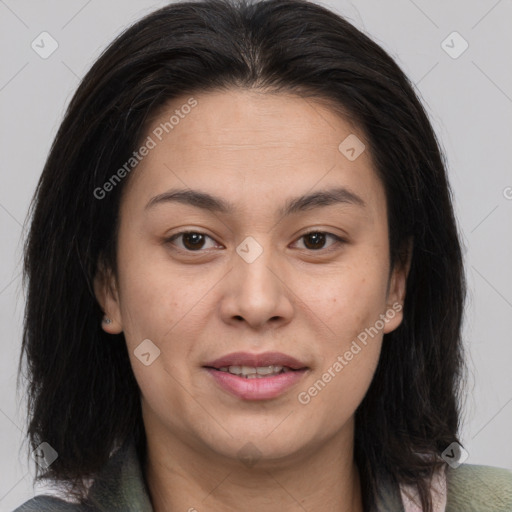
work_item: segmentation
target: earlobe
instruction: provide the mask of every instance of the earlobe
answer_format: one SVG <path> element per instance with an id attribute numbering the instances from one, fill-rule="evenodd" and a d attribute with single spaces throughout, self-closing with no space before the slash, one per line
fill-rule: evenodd
<path id="1" fill-rule="evenodd" d="M 105 313 L 101 321 L 101 326 L 104 331 L 110 334 L 119 334 L 123 330 L 122 326 L 117 288 L 114 274 L 104 264 L 100 262 L 94 280 L 94 290 L 96 298 L 102 310 Z"/>
<path id="2" fill-rule="evenodd" d="M 102 319 L 102 327 L 104 331 L 110 334 L 118 334 L 122 332 L 122 327 L 120 323 L 112 319 L 106 314 L 105 314 Z"/>
<path id="3" fill-rule="evenodd" d="M 413 240 L 410 236 L 399 253 L 397 263 L 393 273 L 393 279 L 395 283 L 391 282 L 390 293 L 394 294 L 394 298 L 391 302 L 393 303 L 398 302 L 404 305 L 407 285 L 407 281 L 410 269 L 412 259 L 413 247 Z"/>
<path id="4" fill-rule="evenodd" d="M 386 325 L 383 331 L 385 334 L 393 331 L 400 325 L 403 319 L 403 311 L 406 295 L 407 281 L 411 265 L 413 248 L 413 242 L 412 237 L 407 240 L 404 248 L 399 254 L 399 258 L 396 264 L 391 277 L 388 291 L 387 308 L 385 313 L 387 320 Z"/>

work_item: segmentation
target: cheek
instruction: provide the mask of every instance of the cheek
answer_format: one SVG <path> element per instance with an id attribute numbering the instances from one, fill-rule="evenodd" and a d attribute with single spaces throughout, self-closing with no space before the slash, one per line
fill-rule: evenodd
<path id="1" fill-rule="evenodd" d="M 122 277 L 120 285 L 120 297 L 123 328 L 128 343 L 132 344 L 146 338 L 155 339 L 156 343 L 163 342 L 169 332 L 186 314 L 199 291 L 193 286 L 188 286 L 182 272 L 174 271 L 162 248 L 150 245 L 147 240 L 140 240 L 131 233 L 130 236 L 120 237 L 119 252 L 119 272 Z"/>
<path id="2" fill-rule="evenodd" d="M 171 284 L 171 278 L 159 267 L 148 263 L 141 265 L 126 265 L 126 278 L 122 298 L 122 308 L 123 328 L 133 373 L 145 400 L 151 410 L 159 410 L 162 415 L 167 411 L 183 407 L 180 402 L 182 391 L 180 384 L 187 382 L 187 371 L 184 362 L 188 361 L 191 348 L 190 339 L 194 338 L 201 327 L 200 318 L 205 311 L 201 311 L 201 304 L 197 304 L 204 292 L 194 287 L 181 287 L 183 278 L 174 277 Z M 150 363 L 145 365 L 143 354 L 150 352 L 145 361 Z"/>
<path id="3" fill-rule="evenodd" d="M 318 311 L 324 313 L 329 312 L 325 322 L 329 327 L 329 336 L 318 340 L 318 353 L 320 364 L 311 383 L 318 392 L 316 406 L 321 410 L 329 411 L 326 420 L 335 424 L 342 424 L 353 414 L 363 399 L 371 383 L 379 360 L 383 337 L 381 315 L 385 307 L 385 281 L 372 281 L 369 276 L 364 277 L 352 275 L 346 279 L 338 281 L 345 286 L 340 290 L 332 287 L 325 291 L 323 307 L 320 303 Z"/>
<path id="4" fill-rule="evenodd" d="M 322 374 L 312 383 L 312 387 L 319 390 L 316 397 L 310 400 L 317 412 L 325 414 L 325 424 L 330 424 L 334 428 L 345 423 L 355 412 L 361 403 L 373 379 L 379 358 L 381 346 L 381 338 L 377 337 L 365 347 L 359 343 L 361 351 L 354 355 L 350 361 L 346 360 L 345 350 L 339 354 L 343 363 L 336 356 L 326 365 Z"/>
<path id="5" fill-rule="evenodd" d="M 372 326 L 386 307 L 386 293 L 387 277 L 386 270 L 379 264 L 368 264 L 364 262 L 357 264 L 345 265 L 324 276 L 320 282 L 312 280 L 308 284 L 309 290 L 308 295 L 312 297 L 311 302 L 319 317 L 331 331 L 331 335 L 343 340 L 353 337 L 366 328 Z"/>
<path id="6" fill-rule="evenodd" d="M 207 301 L 201 300 L 206 294 L 213 284 L 207 279 L 193 278 L 194 269 L 182 271 L 172 266 L 164 251 L 152 248 L 133 238 L 121 242 L 119 254 L 126 255 L 119 258 L 120 292 L 121 313 L 123 329 L 135 376 L 145 395 L 152 390 L 159 396 L 162 389 L 168 389 L 171 384 L 175 386 L 174 376 L 182 380 L 185 366 L 181 363 L 188 359 L 193 346 L 190 340 L 197 339 L 205 327 L 208 318 Z M 137 352 L 144 341 L 157 356 L 155 362 L 146 367 L 137 357 Z"/>
<path id="7" fill-rule="evenodd" d="M 315 296 L 311 308 L 321 321 L 317 323 L 327 334 L 318 338 L 318 354 L 320 363 L 314 378 L 320 377 L 319 388 L 325 384 L 326 390 L 319 393 L 320 402 L 327 407 L 335 403 L 339 405 L 339 415 L 355 410 L 363 398 L 372 380 L 379 359 L 383 334 L 383 323 L 379 316 L 386 311 L 386 297 L 387 275 L 386 261 L 382 261 L 376 252 L 366 258 L 361 252 L 353 257 L 350 263 L 339 267 L 316 284 L 311 296 Z M 316 281 L 312 279 L 309 285 Z"/>

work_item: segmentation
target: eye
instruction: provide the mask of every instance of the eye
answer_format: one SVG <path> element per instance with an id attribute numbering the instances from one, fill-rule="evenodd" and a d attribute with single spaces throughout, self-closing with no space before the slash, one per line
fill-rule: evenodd
<path id="1" fill-rule="evenodd" d="M 194 231 L 184 231 L 186 232 L 181 232 L 174 235 L 165 241 L 173 244 L 176 239 L 182 238 L 182 246 L 177 248 L 190 252 L 199 251 L 206 248 L 204 246 L 206 239 L 214 240 L 206 234 Z"/>
<path id="2" fill-rule="evenodd" d="M 165 241 L 174 245 L 176 245 L 174 240 L 182 239 L 181 245 L 177 245 L 178 249 L 190 252 L 199 252 L 204 249 L 208 249 L 205 245 L 206 239 L 215 240 L 204 233 L 193 231 L 183 231 L 175 234 Z M 326 240 L 329 237 L 335 241 L 327 249 L 328 251 L 332 247 L 346 242 L 347 241 L 338 236 L 331 233 L 320 231 L 311 231 L 301 236 L 298 240 L 305 239 L 305 249 L 311 251 L 320 251 L 326 248 L 324 247 Z"/>
<path id="3" fill-rule="evenodd" d="M 319 251 L 324 249 L 325 242 L 328 237 L 334 239 L 334 243 L 326 249 L 329 250 L 334 246 L 339 245 L 347 241 L 338 236 L 331 233 L 320 231 L 310 231 L 301 236 L 298 240 L 304 239 L 304 244 L 306 249 L 313 251 Z"/>

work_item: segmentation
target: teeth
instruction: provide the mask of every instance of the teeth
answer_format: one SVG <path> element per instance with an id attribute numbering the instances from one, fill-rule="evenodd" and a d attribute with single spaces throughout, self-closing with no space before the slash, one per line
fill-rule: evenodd
<path id="1" fill-rule="evenodd" d="M 218 369 L 221 371 L 228 372 L 235 375 L 242 376 L 246 378 L 260 378 L 271 375 L 276 375 L 282 373 L 293 371 L 288 367 L 269 365 L 271 366 L 259 367 L 237 366 L 222 367 Z"/>

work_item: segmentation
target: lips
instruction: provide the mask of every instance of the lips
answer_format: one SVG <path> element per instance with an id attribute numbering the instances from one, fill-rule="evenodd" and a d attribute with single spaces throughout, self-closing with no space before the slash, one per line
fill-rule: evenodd
<path id="1" fill-rule="evenodd" d="M 267 352 L 259 354 L 253 354 L 245 352 L 235 352 L 209 362 L 203 366 L 207 372 L 220 389 L 242 400 L 257 401 L 274 399 L 283 395 L 301 382 L 308 373 L 309 368 L 306 364 L 291 356 L 277 352 Z M 272 367 L 283 367 L 282 372 L 269 375 L 259 375 L 253 379 L 247 376 L 230 373 L 227 368 L 237 367 L 238 371 L 242 370 L 246 367 L 255 368 Z"/>
<path id="2" fill-rule="evenodd" d="M 259 354 L 252 354 L 245 352 L 236 352 L 224 356 L 202 365 L 207 368 L 219 369 L 224 367 L 235 366 L 260 367 L 275 366 L 280 366 L 287 367 L 294 370 L 308 369 L 307 365 L 293 357 L 279 352 L 267 352 Z"/>

